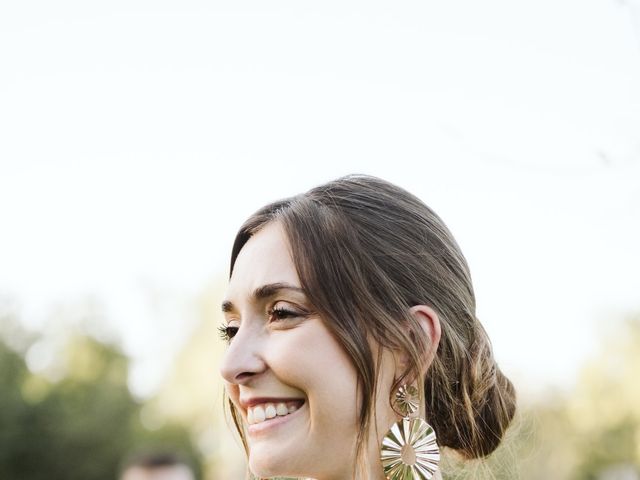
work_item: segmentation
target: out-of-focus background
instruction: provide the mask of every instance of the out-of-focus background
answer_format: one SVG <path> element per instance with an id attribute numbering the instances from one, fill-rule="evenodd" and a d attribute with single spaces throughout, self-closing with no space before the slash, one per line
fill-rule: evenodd
<path id="1" fill-rule="evenodd" d="M 0 3 L 0 476 L 3 480 L 64 479 L 103 480 L 116 478 L 120 463 L 134 451 L 160 449 L 178 452 L 192 463 L 199 479 L 241 479 L 244 473 L 243 455 L 222 414 L 222 388 L 217 366 L 224 347 L 216 333 L 233 235 L 246 216 L 268 201 L 294 194 L 342 175 L 357 172 L 381 176 L 417 194 L 445 219 L 467 257 L 475 284 L 479 316 L 491 336 L 497 360 L 519 389 L 519 415 L 503 446 L 490 460 L 463 465 L 449 458 L 444 478 L 567 479 L 631 480 L 640 478 L 640 6 L 639 0 L 435 1 L 122 1 L 33 1 Z"/>

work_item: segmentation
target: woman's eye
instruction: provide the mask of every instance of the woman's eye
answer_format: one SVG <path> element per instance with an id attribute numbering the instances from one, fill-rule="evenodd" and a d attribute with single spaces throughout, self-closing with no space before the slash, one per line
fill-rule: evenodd
<path id="1" fill-rule="evenodd" d="M 268 310 L 269 320 L 272 321 L 277 321 L 301 316 L 301 314 L 292 310 L 287 309 L 282 307 L 276 307 Z"/>
<path id="2" fill-rule="evenodd" d="M 221 339 L 227 342 L 230 342 L 233 337 L 237 334 L 238 328 L 237 326 L 231 326 L 224 324 L 218 327 L 219 334 Z"/>
<path id="3" fill-rule="evenodd" d="M 307 316 L 309 314 L 281 306 L 277 306 L 267 310 L 267 313 L 269 322 L 275 322 Z M 218 330 L 220 338 L 228 343 L 235 337 L 240 327 L 235 325 L 221 324 L 223 325 L 218 326 Z"/>

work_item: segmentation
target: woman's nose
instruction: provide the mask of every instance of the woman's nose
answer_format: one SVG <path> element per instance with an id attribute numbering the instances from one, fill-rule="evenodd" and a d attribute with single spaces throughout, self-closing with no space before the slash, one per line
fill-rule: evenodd
<path id="1" fill-rule="evenodd" d="M 260 337 L 248 329 L 240 327 L 223 356 L 222 362 L 220 368 L 220 372 L 222 376 L 227 382 L 235 384 L 245 384 L 258 374 L 264 371 L 267 367 L 262 355 L 263 341 Z"/>

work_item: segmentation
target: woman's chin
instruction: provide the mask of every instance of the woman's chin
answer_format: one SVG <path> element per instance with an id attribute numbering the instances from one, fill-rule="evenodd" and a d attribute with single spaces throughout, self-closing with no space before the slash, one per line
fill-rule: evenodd
<path id="1" fill-rule="evenodd" d="M 267 452 L 251 452 L 249 456 L 249 468 L 254 475 L 260 478 L 287 477 L 290 476 L 291 460 L 290 458 L 279 458 L 279 454 L 270 454 Z"/>

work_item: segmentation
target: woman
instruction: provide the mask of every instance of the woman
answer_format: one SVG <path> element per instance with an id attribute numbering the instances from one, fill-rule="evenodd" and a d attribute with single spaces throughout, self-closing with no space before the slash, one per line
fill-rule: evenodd
<path id="1" fill-rule="evenodd" d="M 448 447 L 468 458 L 485 457 L 497 447 L 515 411 L 515 391 L 494 361 L 488 337 L 475 315 L 475 300 L 468 266 L 457 244 L 442 220 L 416 197 L 394 185 L 374 177 L 353 174 L 318 187 L 306 193 L 265 206 L 248 219 L 238 233 L 232 250 L 230 284 L 222 308 L 226 319 L 220 331 L 229 344 L 221 366 L 232 416 L 247 452 L 250 472 L 259 478 L 288 477 L 327 479 L 438 479 L 439 448 Z"/>

